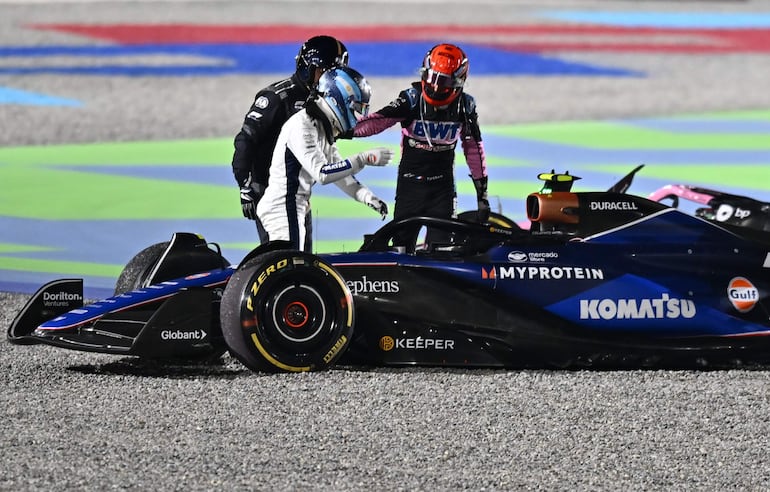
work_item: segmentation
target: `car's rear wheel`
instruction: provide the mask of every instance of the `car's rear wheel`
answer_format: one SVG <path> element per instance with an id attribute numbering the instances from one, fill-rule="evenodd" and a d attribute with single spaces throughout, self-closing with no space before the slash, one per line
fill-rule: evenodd
<path id="1" fill-rule="evenodd" d="M 329 368 L 343 354 L 351 340 L 354 323 L 354 310 L 352 296 L 345 282 L 333 266 L 317 256 L 297 251 L 279 250 L 260 255 L 246 262 L 231 278 L 224 292 L 221 305 L 221 322 L 223 334 L 231 354 L 249 368 L 259 372 L 288 372 L 317 371 Z"/>

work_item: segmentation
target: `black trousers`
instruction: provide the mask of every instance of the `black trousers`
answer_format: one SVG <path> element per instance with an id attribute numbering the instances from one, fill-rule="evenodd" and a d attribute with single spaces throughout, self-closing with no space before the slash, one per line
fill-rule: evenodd
<path id="1" fill-rule="evenodd" d="M 448 219 L 454 217 L 456 210 L 456 191 L 454 181 L 446 179 L 429 182 L 407 178 L 400 178 L 397 182 L 394 212 L 394 220 L 399 220 L 414 217 L 422 216 L 444 218 Z M 450 238 L 443 231 L 428 231 L 425 242 L 449 242 Z M 398 236 L 394 241 L 394 246 L 405 246 L 406 239 Z"/>
<path id="2" fill-rule="evenodd" d="M 394 221 L 409 217 L 426 216 L 444 218 L 450 218 L 455 214 L 456 200 L 456 192 L 454 180 L 444 179 L 431 182 L 406 178 L 400 178 L 397 182 L 394 212 Z"/>

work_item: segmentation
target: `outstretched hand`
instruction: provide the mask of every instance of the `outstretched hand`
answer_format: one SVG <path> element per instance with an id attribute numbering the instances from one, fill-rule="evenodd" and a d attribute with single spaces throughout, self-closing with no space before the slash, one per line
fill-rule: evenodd
<path id="1" fill-rule="evenodd" d="M 391 149 L 383 147 L 379 148 L 376 148 L 369 151 L 365 152 L 366 155 L 367 165 L 376 166 L 384 166 L 388 164 L 392 161 L 394 153 Z"/>
<path id="2" fill-rule="evenodd" d="M 391 149 L 383 147 L 379 147 L 357 154 L 352 160 L 355 164 L 358 170 L 362 170 L 364 166 L 384 166 L 391 162 L 394 154 Z"/>
<path id="3" fill-rule="evenodd" d="M 381 214 L 382 220 L 386 220 L 388 213 L 388 209 L 387 204 L 376 196 L 372 196 L 370 200 L 367 203 L 367 205 L 379 213 Z"/>

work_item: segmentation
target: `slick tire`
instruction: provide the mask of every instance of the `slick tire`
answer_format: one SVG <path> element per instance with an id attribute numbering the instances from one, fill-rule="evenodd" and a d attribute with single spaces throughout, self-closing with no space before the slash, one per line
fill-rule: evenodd
<path id="1" fill-rule="evenodd" d="M 352 295 L 345 282 L 333 266 L 315 255 L 291 250 L 280 250 L 262 254 L 246 262 L 231 278 L 223 294 L 220 313 L 223 334 L 230 353 L 251 370 L 259 372 L 297 372 L 325 370 L 332 366 L 349 346 L 354 326 L 354 309 Z"/>
<path id="2" fill-rule="evenodd" d="M 162 242 L 150 246 L 144 249 L 134 256 L 126 265 L 117 279 L 114 294 L 117 295 L 143 287 L 154 266 L 164 252 L 169 247 L 169 242 Z"/>

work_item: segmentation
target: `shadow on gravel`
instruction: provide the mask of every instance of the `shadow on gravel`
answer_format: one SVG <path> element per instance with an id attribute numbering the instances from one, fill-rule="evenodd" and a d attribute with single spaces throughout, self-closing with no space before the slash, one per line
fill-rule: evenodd
<path id="1" fill-rule="evenodd" d="M 495 368 L 426 367 L 414 366 L 401 367 L 359 366 L 351 366 L 341 365 L 330 368 L 328 373 L 339 372 L 343 373 L 416 374 L 441 374 L 452 375 L 461 374 L 470 377 L 510 373 L 530 374 L 583 373 L 633 373 L 646 372 L 651 373 L 664 372 L 698 373 L 740 371 L 747 372 L 763 372 L 770 371 L 770 365 L 735 364 L 733 365 L 696 367 L 690 366 L 668 366 L 652 368 L 607 367 L 597 368 L 525 368 L 517 369 Z M 173 363 L 167 361 L 162 363 L 133 358 L 127 358 L 104 364 L 85 364 L 69 366 L 66 370 L 83 374 L 125 376 L 180 379 L 195 378 L 216 378 L 233 379 L 247 375 L 258 377 L 271 377 L 277 374 L 254 372 L 246 368 L 239 368 L 220 359 L 215 361 L 201 362 L 182 361 Z"/>
<path id="2" fill-rule="evenodd" d="M 188 378 L 193 377 L 198 378 L 202 377 L 211 378 L 234 378 L 250 371 L 246 369 L 235 369 L 221 360 L 205 362 L 194 362 L 162 363 L 132 358 L 127 358 L 104 364 L 86 364 L 67 367 L 67 370 L 84 374 L 130 376 L 172 378 Z"/>
<path id="3" fill-rule="evenodd" d="M 425 374 L 459 374 L 481 376 L 509 373 L 533 374 L 600 373 L 645 373 L 666 372 L 699 373 L 741 371 L 746 372 L 770 372 L 770 364 L 757 364 L 734 361 L 734 362 L 715 364 L 665 364 L 649 367 L 614 365 L 616 366 L 588 367 L 579 366 L 559 368 L 555 367 L 488 368 L 480 367 L 441 367 L 419 366 L 390 367 L 372 366 L 336 366 L 330 369 L 350 372 L 391 374 L 396 373 Z"/>

